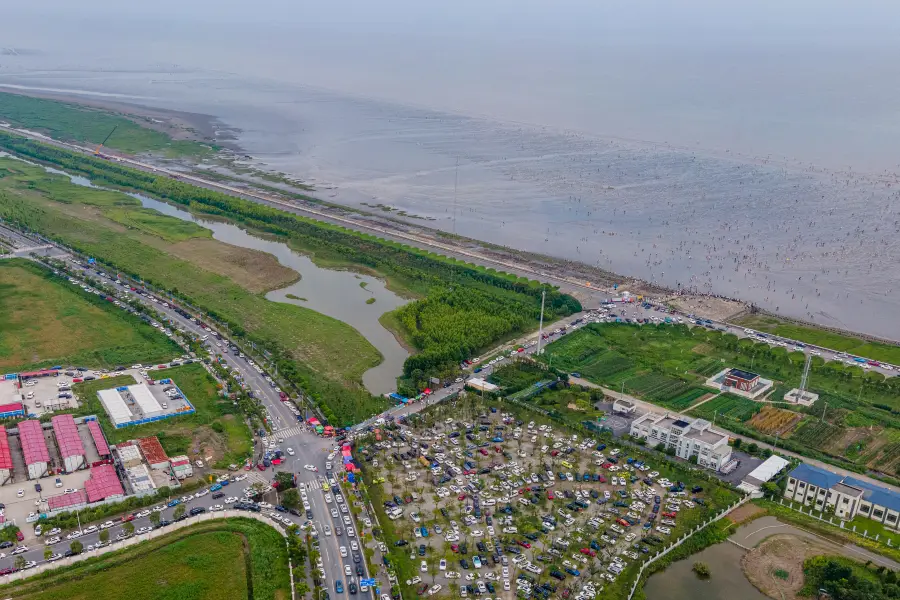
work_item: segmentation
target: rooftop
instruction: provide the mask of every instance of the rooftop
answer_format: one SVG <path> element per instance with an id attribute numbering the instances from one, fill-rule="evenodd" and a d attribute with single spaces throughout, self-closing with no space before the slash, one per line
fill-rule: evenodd
<path id="1" fill-rule="evenodd" d="M 853 497 L 858 497 L 864 494 L 863 490 L 857 487 L 850 486 L 844 483 L 836 483 L 831 489 L 842 494 L 847 495 Z"/>
<path id="2" fill-rule="evenodd" d="M 9 445 L 8 437 L 5 428 L 0 433 L 0 469 L 12 469 L 13 467 L 12 458 Z"/>
<path id="3" fill-rule="evenodd" d="M 692 430 L 683 436 L 686 438 L 695 439 L 710 445 L 716 444 L 722 441 L 723 439 L 727 441 L 728 437 L 726 434 L 707 429 L 702 431 L 698 430 Z"/>
<path id="4" fill-rule="evenodd" d="M 84 490 L 76 490 L 75 492 L 65 493 L 47 498 L 48 506 L 50 510 L 57 510 L 73 506 L 86 504 L 86 498 Z"/>
<path id="5" fill-rule="evenodd" d="M 19 436 L 22 447 L 26 465 L 30 465 L 42 462 L 49 463 L 49 452 L 44 438 L 42 426 L 40 422 L 32 419 L 20 422 L 18 425 Z"/>
<path id="6" fill-rule="evenodd" d="M 60 452 L 60 455 L 64 458 L 85 455 L 85 450 L 77 430 L 77 427 L 71 414 L 62 414 L 51 417 L 51 422 Z"/>
<path id="7" fill-rule="evenodd" d="M 16 412 L 20 411 L 24 411 L 22 403 L 10 403 L 6 404 L 0 405 L 0 414 Z"/>
<path id="8" fill-rule="evenodd" d="M 148 463 L 153 464 L 167 462 L 168 458 L 157 437 L 153 436 L 154 437 L 142 438 L 137 440 L 142 452 Z"/>
<path id="9" fill-rule="evenodd" d="M 92 467 L 90 471 L 90 478 L 85 481 L 85 490 L 87 494 L 87 498 L 89 502 L 96 502 L 112 496 L 119 496 L 124 495 L 124 491 L 119 480 L 114 467 L 111 465 L 106 464 L 95 467 Z"/>
<path id="10" fill-rule="evenodd" d="M 728 375 L 740 378 L 746 380 L 751 380 L 755 379 L 759 377 L 757 374 L 747 371 L 735 368 L 733 368 L 728 371 Z"/>
<path id="11" fill-rule="evenodd" d="M 117 444 L 116 449 L 123 463 L 140 462 L 142 458 L 139 448 L 133 444 Z"/>
<path id="12" fill-rule="evenodd" d="M 747 478 L 752 478 L 762 483 L 769 481 L 790 462 L 777 455 L 772 455 L 748 474 Z"/>
<path id="13" fill-rule="evenodd" d="M 110 450 L 107 442 L 99 422 L 95 420 L 90 420 L 87 424 L 89 430 L 93 441 L 100 457 L 110 454 Z"/>

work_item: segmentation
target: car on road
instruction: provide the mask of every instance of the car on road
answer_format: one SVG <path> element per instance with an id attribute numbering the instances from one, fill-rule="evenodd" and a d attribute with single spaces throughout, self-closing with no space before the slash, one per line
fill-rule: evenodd
<path id="1" fill-rule="evenodd" d="M 305 469 L 312 472 L 318 472 L 318 468 L 316 466 L 307 464 L 308 465 L 304 465 L 304 469 Z"/>
<path id="2" fill-rule="evenodd" d="M 60 542 L 61 542 L 61 538 L 59 536 L 56 536 L 49 538 L 45 541 L 45 545 L 49 546 L 54 545 Z"/>
<path id="3" fill-rule="evenodd" d="M 343 593 L 344 590 L 343 585 L 341 580 L 335 580 L 334 584 L 334 588 L 336 593 Z"/>
<path id="4" fill-rule="evenodd" d="M 289 446 L 286 450 L 286 451 L 289 456 L 293 456 L 295 455 L 295 451 L 290 447 Z"/>
<path id="5" fill-rule="evenodd" d="M 10 554 L 12 555 L 16 555 L 21 554 L 28 551 L 28 547 L 20 545 L 15 548 Z"/>

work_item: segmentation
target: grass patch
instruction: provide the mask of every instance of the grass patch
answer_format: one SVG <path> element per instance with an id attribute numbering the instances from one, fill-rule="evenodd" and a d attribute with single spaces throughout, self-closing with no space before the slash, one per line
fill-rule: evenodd
<path id="1" fill-rule="evenodd" d="M 0 92 L 0 119 L 18 127 L 40 132 L 56 139 L 93 145 L 100 144 L 116 128 L 104 145 L 128 153 L 156 152 L 171 157 L 209 155 L 214 151 L 213 147 L 198 142 L 173 140 L 169 135 L 140 125 L 123 115 L 104 110 L 71 103 Z"/>
<path id="2" fill-rule="evenodd" d="M 94 294 L 90 294 L 37 264 L 24 259 L 11 259 L 0 262 L 0 368 L 5 370 L 58 364 L 108 368 L 121 364 L 162 361 L 180 353 L 178 346 L 150 326 Z"/>
<path id="3" fill-rule="evenodd" d="M 367 304 L 374 304 L 376 301 L 377 300 L 373 297 L 369 298 L 364 302 Z"/>
<path id="4" fill-rule="evenodd" d="M 269 526 L 247 519 L 229 519 L 198 524 L 141 544 L 66 567 L 62 567 L 23 581 L 0 587 L 5 597 L 33 600 L 131 600 L 135 598 L 158 598 L 167 600 L 208 599 L 213 600 L 276 599 L 283 600 L 290 597 L 290 585 L 285 544 L 281 535 Z"/>
<path id="5" fill-rule="evenodd" d="M 291 293 L 287 293 L 286 296 L 289 299 L 300 301 L 307 301 L 307 299 L 295 295 Z"/>

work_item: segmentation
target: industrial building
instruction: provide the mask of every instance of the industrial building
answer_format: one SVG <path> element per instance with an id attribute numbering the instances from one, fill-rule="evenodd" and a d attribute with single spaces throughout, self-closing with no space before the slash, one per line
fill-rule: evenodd
<path id="1" fill-rule="evenodd" d="M 129 442 L 117 444 L 115 448 L 119 456 L 122 465 L 127 468 L 142 464 L 142 458 L 139 447 Z"/>
<path id="2" fill-rule="evenodd" d="M 100 424 L 95 420 L 91 420 L 86 423 L 98 454 L 102 460 L 110 459 L 111 452 L 107 441 L 102 431 Z"/>
<path id="3" fill-rule="evenodd" d="M 36 420 L 28 420 L 18 423 L 18 431 L 29 479 L 37 479 L 44 476 L 48 473 L 48 466 L 50 459 L 49 452 L 44 437 L 41 423 Z"/>
<path id="4" fill-rule="evenodd" d="M 104 500 L 122 498 L 124 497 L 124 491 L 116 473 L 116 469 L 111 465 L 105 464 L 90 468 L 90 478 L 85 481 L 85 490 L 88 502 L 92 503 Z"/>
<path id="5" fill-rule="evenodd" d="M 164 470 L 170 468 L 170 461 L 157 438 L 154 436 L 152 437 L 137 439 L 138 444 L 145 459 L 152 469 Z"/>
<path id="6" fill-rule="evenodd" d="M 147 466 L 141 463 L 133 466 L 127 467 L 125 471 L 126 476 L 134 494 L 140 496 L 152 493 L 156 490 L 156 485 Z"/>
<path id="7" fill-rule="evenodd" d="M 4 427 L 0 433 L 0 485 L 5 484 L 11 477 L 13 466 L 12 457 L 9 445 L 8 436 Z"/>
<path id="8" fill-rule="evenodd" d="M 85 450 L 72 415 L 68 413 L 51 417 L 51 423 L 63 463 L 64 470 L 69 473 L 73 472 L 86 466 Z"/>
<path id="9" fill-rule="evenodd" d="M 787 499 L 821 511 L 827 508 L 833 509 L 835 516 L 847 521 L 859 515 L 900 531 L 900 494 L 893 491 L 850 476 L 844 476 L 810 465 L 803 463 L 790 472 L 784 496 Z"/>
<path id="10" fill-rule="evenodd" d="M 178 480 L 182 480 L 188 477 L 192 476 L 192 466 L 189 457 L 182 455 L 182 456 L 171 457 L 171 464 L 173 472 Z"/>
<path id="11" fill-rule="evenodd" d="M 87 498 L 84 490 L 75 490 L 75 491 L 48 497 L 47 500 L 48 508 L 51 514 L 62 511 L 79 509 L 87 506 Z"/>
<path id="12" fill-rule="evenodd" d="M 17 402 L 1 405 L 0 406 L 0 419 L 11 418 L 15 418 L 25 416 L 25 412 L 23 404 Z"/>
<path id="13" fill-rule="evenodd" d="M 618 398 L 614 400 L 612 409 L 614 413 L 627 415 L 634 414 L 636 410 L 636 406 L 634 402 L 624 399 Z"/>
<path id="14" fill-rule="evenodd" d="M 167 379 L 154 384 L 153 390 L 145 383 L 100 390 L 98 396 L 113 424 L 117 428 L 145 424 L 180 415 L 193 414 L 195 409 L 171 380 Z"/>
<path id="15" fill-rule="evenodd" d="M 631 422 L 630 435 L 637 438 L 647 439 L 647 445 L 654 446 L 662 443 L 667 449 L 672 448 L 678 457 L 688 460 L 693 456 L 697 456 L 697 464 L 717 471 L 730 461 L 732 451 L 728 443 L 729 438 L 727 434 L 713 430 L 710 423 L 702 419 L 687 420 L 681 415 L 647 413 Z"/>
<path id="16" fill-rule="evenodd" d="M 750 494 L 755 494 L 759 493 L 763 484 L 775 478 L 777 474 L 790 464 L 786 459 L 776 455 L 772 455 L 743 478 L 738 488 Z"/>
<path id="17" fill-rule="evenodd" d="M 486 381 L 485 379 L 472 377 L 465 382 L 467 386 L 479 391 L 486 392 L 495 392 L 499 390 L 499 387 Z"/>

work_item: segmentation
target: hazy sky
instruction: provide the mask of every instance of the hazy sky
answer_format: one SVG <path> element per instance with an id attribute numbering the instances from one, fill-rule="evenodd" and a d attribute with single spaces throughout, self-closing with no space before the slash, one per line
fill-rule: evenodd
<path id="1" fill-rule="evenodd" d="M 411 0 L 344 0 L 340 2 L 168 0 L 149 2 L 44 0 L 36 3 L 9 3 L 0 22 L 0 45 L 43 51 L 30 68 L 140 69 L 157 65 L 216 70 L 280 82 L 307 85 L 421 106 L 608 135 L 719 149 L 742 148 L 750 152 L 800 156 L 834 166 L 850 164 L 892 168 L 900 121 L 900 2 L 865 0 L 758 0 L 742 3 L 713 0 L 605 0 L 458 0 L 444 4 Z"/>

